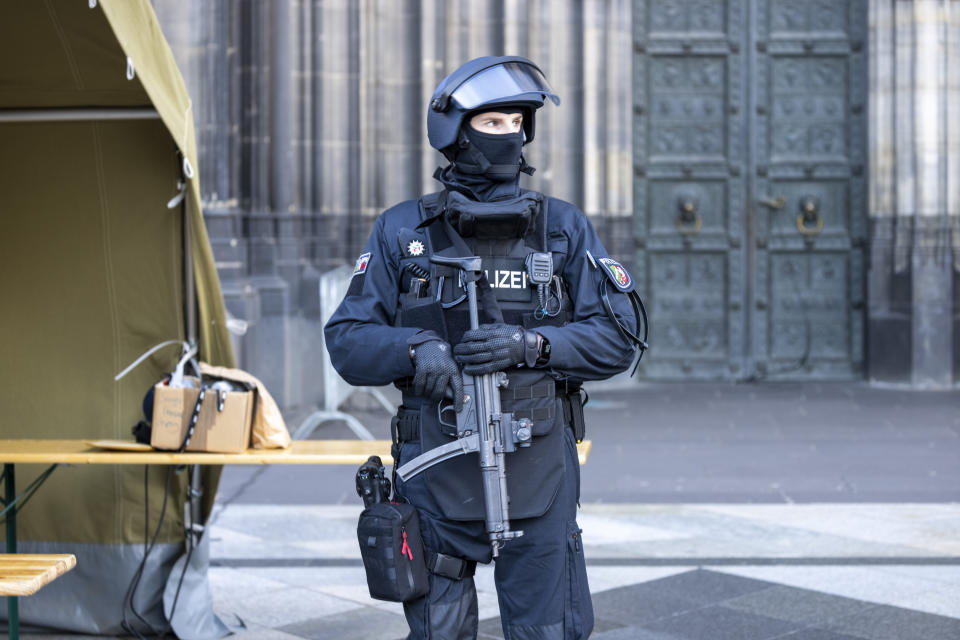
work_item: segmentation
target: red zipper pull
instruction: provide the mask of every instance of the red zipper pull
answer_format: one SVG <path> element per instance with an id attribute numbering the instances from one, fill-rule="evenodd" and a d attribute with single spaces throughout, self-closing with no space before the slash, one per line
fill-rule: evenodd
<path id="1" fill-rule="evenodd" d="M 411 562 L 413 560 L 413 556 L 412 551 L 409 546 L 407 540 L 407 532 L 403 529 L 403 542 L 401 552 L 402 555 L 406 555 Z"/>

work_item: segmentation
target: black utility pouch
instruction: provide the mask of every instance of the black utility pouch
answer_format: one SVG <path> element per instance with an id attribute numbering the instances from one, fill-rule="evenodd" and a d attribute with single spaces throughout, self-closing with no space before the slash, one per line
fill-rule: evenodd
<path id="1" fill-rule="evenodd" d="M 366 574 L 369 591 L 372 598 L 396 602 L 406 602 L 425 595 L 429 589 L 428 575 L 417 513 L 412 505 L 404 503 L 374 503 L 360 514 L 357 531 L 360 550 Z"/>
<path id="2" fill-rule="evenodd" d="M 565 421 L 569 424 L 574 434 L 577 443 L 581 443 L 585 437 L 585 430 L 584 405 L 586 404 L 583 398 L 584 391 L 577 389 L 564 396 L 563 408 Z"/>

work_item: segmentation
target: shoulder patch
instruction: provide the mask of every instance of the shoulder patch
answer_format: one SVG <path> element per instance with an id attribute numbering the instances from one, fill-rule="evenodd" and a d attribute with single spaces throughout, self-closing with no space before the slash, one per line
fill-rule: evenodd
<path id="1" fill-rule="evenodd" d="M 606 274 L 619 290 L 625 292 L 629 291 L 633 287 L 633 282 L 632 278 L 623 266 L 618 262 L 610 258 L 597 258 L 598 262 Z"/>
<path id="2" fill-rule="evenodd" d="M 359 256 L 355 264 L 355 267 L 352 275 L 354 276 L 365 273 L 367 269 L 371 255 L 371 253 L 367 252 Z"/>

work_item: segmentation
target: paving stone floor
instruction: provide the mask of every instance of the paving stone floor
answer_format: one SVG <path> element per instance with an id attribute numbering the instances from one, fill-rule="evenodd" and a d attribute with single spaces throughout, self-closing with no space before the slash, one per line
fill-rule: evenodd
<path id="1" fill-rule="evenodd" d="M 777 638 L 797 640 L 960 640 L 960 504 L 791 504 L 696 505 L 585 505 L 579 517 L 584 536 L 596 622 L 593 637 L 597 640 L 763 640 Z M 210 584 L 216 612 L 237 631 L 236 640 L 396 640 L 404 637 L 406 627 L 399 604 L 370 600 L 355 545 L 356 506 L 235 505 L 220 509 L 212 526 Z M 479 567 L 476 577 L 481 620 L 480 639 L 502 638 L 492 567 Z M 23 634 L 37 640 L 60 640 L 79 636 Z"/>
<path id="2" fill-rule="evenodd" d="M 709 570 L 695 569 L 665 578 L 605 591 L 594 595 L 595 624 L 592 638 L 599 640 L 769 640 L 776 638 L 799 640 L 901 640 L 909 638 L 923 638 L 927 640 L 955 640 L 960 637 L 960 620 L 847 598 Z M 482 626 L 481 638 L 503 639 L 498 618 L 490 618 Z"/>
<path id="3" fill-rule="evenodd" d="M 672 575 L 593 593 L 595 620 L 593 639 L 598 640 L 853 640 L 957 640 L 960 636 L 960 619 L 801 588 L 736 575 L 720 570 L 671 568 Z M 314 615 L 299 621 L 269 629 L 249 620 L 247 631 L 239 633 L 241 638 L 287 638 L 361 640 L 376 638 L 403 639 L 405 626 L 398 606 L 388 605 L 382 608 L 354 608 L 325 615 L 316 615 L 323 605 L 315 601 Z M 479 638 L 483 640 L 504 639 L 499 617 L 489 617 L 481 620 Z M 284 607 L 278 614 L 290 615 L 290 607 Z M 292 593 L 280 593 L 281 598 L 289 597 Z M 258 621 L 268 623 L 269 619 L 258 617 Z"/>
<path id="4" fill-rule="evenodd" d="M 579 518 L 583 530 L 596 619 L 594 639 L 719 640 L 811 639 L 922 640 L 960 637 L 960 504 L 891 504 L 695 505 L 584 505 Z M 406 629 L 400 605 L 370 600 L 353 546 L 357 507 L 335 506 L 233 505 L 219 513 L 213 530 L 211 578 L 215 607 L 228 623 L 243 619 L 247 627 L 238 638 L 395 640 L 403 637 Z M 481 621 L 480 638 L 502 638 L 492 568 L 479 567 L 476 578 Z"/>
<path id="5" fill-rule="evenodd" d="M 635 385 L 628 391 L 596 392 L 587 413 L 596 445 L 584 470 L 583 508 L 580 514 L 596 620 L 594 640 L 767 640 L 960 640 L 960 399 L 960 391 L 927 393 L 850 384 L 736 384 Z M 236 640 L 398 640 L 407 632 L 400 605 L 370 599 L 356 546 L 355 527 L 360 508 L 350 471 L 321 468 L 226 469 L 211 529 L 209 583 L 216 612 L 237 630 Z M 482 639 L 502 638 L 492 567 L 479 567 L 476 575 Z M 314 437 L 352 437 L 346 427 L 330 424 Z M 368 414 L 370 424 L 386 429 L 382 409 Z M 30 637 L 41 640 L 78 637 L 48 634 Z"/>

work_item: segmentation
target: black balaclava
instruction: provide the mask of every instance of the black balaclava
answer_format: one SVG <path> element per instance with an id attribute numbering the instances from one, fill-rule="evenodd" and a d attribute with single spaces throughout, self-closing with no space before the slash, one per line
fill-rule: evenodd
<path id="1" fill-rule="evenodd" d="M 477 201 L 489 201 L 512 198 L 519 195 L 519 175 L 521 171 L 532 173 L 533 169 L 527 165 L 522 156 L 524 133 L 492 134 L 476 130 L 465 120 L 458 138 L 458 144 L 452 154 L 451 163 L 434 176 L 448 188 L 458 191 Z"/>

